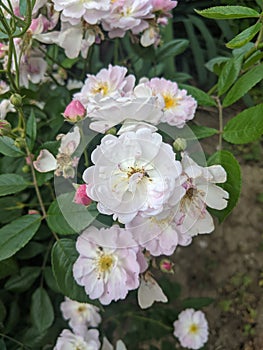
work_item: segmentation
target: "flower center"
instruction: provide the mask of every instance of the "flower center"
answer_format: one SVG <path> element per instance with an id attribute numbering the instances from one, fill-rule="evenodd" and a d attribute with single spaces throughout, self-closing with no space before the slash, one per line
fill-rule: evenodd
<path id="1" fill-rule="evenodd" d="M 198 325 L 193 323 L 193 325 L 192 323 L 189 329 L 189 333 L 193 334 L 197 334 L 199 330 L 199 329 Z"/>
<path id="2" fill-rule="evenodd" d="M 163 95 L 164 100 L 165 104 L 165 109 L 169 109 L 174 107 L 177 105 L 177 101 L 176 98 L 172 97 L 169 95 Z"/>
<path id="3" fill-rule="evenodd" d="M 128 169 L 127 173 L 129 179 L 133 174 L 139 173 L 149 178 L 149 176 L 147 172 L 146 172 L 144 168 L 134 167 L 130 167 L 128 168 L 129 170 Z"/>
<path id="4" fill-rule="evenodd" d="M 94 87 L 95 88 L 91 91 L 95 94 L 98 94 L 99 93 L 103 95 L 103 96 L 107 95 L 109 91 L 109 87 L 108 87 L 107 83 L 103 82 L 105 83 L 100 83 L 96 85 L 98 86 Z"/>
<path id="5" fill-rule="evenodd" d="M 110 270 L 113 264 L 113 257 L 110 255 L 103 255 L 99 258 L 98 263 L 98 269 L 101 274 L 101 272 L 105 272 L 109 270 Z"/>
<path id="6" fill-rule="evenodd" d="M 84 305 L 80 305 L 77 310 L 80 314 L 81 313 L 85 311 L 86 310 L 86 306 Z"/>

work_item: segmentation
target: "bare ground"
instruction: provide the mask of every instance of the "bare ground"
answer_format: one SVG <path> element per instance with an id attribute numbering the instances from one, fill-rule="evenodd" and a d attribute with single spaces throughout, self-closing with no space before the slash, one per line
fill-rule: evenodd
<path id="1" fill-rule="evenodd" d="M 248 163 L 242 162 L 241 155 L 243 181 L 241 196 L 237 206 L 230 215 L 212 234 L 196 237 L 192 245 L 185 248 L 178 249 L 175 255 L 175 278 L 183 287 L 182 294 L 186 297 L 211 297 L 215 299 L 214 303 L 204 309 L 208 318 L 210 329 L 210 333 L 207 350 L 263 350 L 263 225 L 262 214 L 263 204 L 258 199 L 258 195 L 263 192 L 263 173 L 262 162 L 252 162 Z M 209 113 L 198 118 L 202 125 L 216 127 L 217 115 Z M 215 142 L 205 144 L 205 148 L 210 154 L 215 150 Z M 234 110 L 230 114 L 238 112 Z"/>

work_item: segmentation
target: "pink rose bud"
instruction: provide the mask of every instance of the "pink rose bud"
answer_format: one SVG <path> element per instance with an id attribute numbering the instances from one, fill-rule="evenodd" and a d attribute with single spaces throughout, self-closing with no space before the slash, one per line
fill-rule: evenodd
<path id="1" fill-rule="evenodd" d="M 33 215 L 40 214 L 38 210 L 30 209 L 29 211 L 28 209 L 28 214 L 31 215 Z"/>
<path id="2" fill-rule="evenodd" d="M 26 158 L 25 156 L 26 163 L 27 165 L 31 165 L 33 158 L 34 160 L 34 156 L 35 155 L 32 154 L 28 155 Z"/>
<path id="3" fill-rule="evenodd" d="M 86 189 L 86 184 L 81 184 L 83 185 L 79 185 L 77 189 L 75 194 L 74 201 L 76 204 L 80 204 L 86 206 L 87 206 L 93 201 L 87 196 Z"/>
<path id="4" fill-rule="evenodd" d="M 173 269 L 174 263 L 167 259 L 162 259 L 164 260 L 161 260 L 160 264 L 160 268 L 162 272 L 169 273 L 173 274 L 174 273 Z"/>
<path id="5" fill-rule="evenodd" d="M 11 126 L 9 122 L 5 120 L 0 120 L 0 136 L 8 135 L 11 130 Z"/>
<path id="6" fill-rule="evenodd" d="M 76 122 L 83 119 L 84 118 L 86 114 L 86 110 L 84 106 L 82 105 L 80 101 L 76 100 L 74 100 L 70 102 L 70 103 L 66 108 L 63 114 L 64 118 L 71 122 Z"/>

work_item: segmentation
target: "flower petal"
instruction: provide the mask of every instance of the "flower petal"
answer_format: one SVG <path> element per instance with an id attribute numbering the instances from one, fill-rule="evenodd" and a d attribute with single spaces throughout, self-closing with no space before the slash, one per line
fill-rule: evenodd
<path id="1" fill-rule="evenodd" d="M 33 162 L 34 167 L 37 171 L 42 172 L 47 172 L 55 170 L 57 166 L 57 162 L 55 158 L 48 150 L 44 149 L 42 151 L 41 149 L 39 156 L 38 156 L 36 161 Z"/>

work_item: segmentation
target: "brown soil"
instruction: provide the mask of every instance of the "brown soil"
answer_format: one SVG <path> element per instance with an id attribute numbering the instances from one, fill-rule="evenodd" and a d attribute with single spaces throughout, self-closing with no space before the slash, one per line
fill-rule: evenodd
<path id="1" fill-rule="evenodd" d="M 209 322 L 210 334 L 206 349 L 211 350 L 263 350 L 263 247 L 262 212 L 263 204 L 258 201 L 257 196 L 263 192 L 263 170 L 258 163 L 244 164 L 241 157 L 243 182 L 241 196 L 237 206 L 223 224 L 217 226 L 216 230 L 211 234 L 196 237 L 192 245 L 185 248 L 177 249 L 175 256 L 175 278 L 182 286 L 182 296 L 187 297 L 211 297 L 215 299 L 214 303 L 204 309 Z M 202 125 L 216 127 L 217 117 L 210 114 L 205 123 L 201 121 Z M 210 154 L 215 151 L 215 142 L 204 145 Z M 210 151 L 212 146 L 214 150 Z"/>

